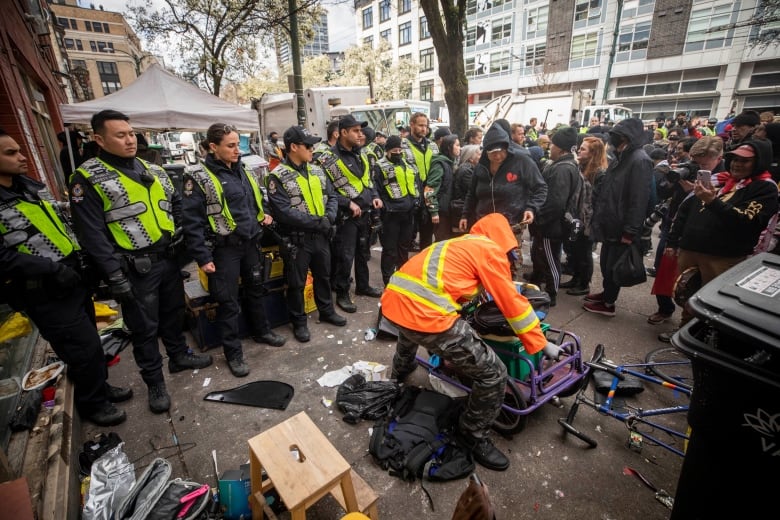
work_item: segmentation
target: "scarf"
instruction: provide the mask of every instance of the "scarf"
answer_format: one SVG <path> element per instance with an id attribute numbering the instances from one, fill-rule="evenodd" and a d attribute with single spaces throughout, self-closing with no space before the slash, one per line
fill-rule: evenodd
<path id="1" fill-rule="evenodd" d="M 718 192 L 718 196 L 731 192 L 734 189 L 741 189 L 747 186 L 755 180 L 764 180 L 771 179 L 771 174 L 767 171 L 762 172 L 762 173 L 745 178 L 741 180 L 734 179 L 729 172 L 721 172 L 714 175 L 714 180 L 717 179 L 716 186 L 722 186 Z"/>

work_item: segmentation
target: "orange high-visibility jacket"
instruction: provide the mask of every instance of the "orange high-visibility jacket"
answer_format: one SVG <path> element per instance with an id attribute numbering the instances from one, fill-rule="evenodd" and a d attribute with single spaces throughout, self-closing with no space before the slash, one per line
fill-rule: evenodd
<path id="1" fill-rule="evenodd" d="M 491 295 L 530 355 L 543 349 L 547 341 L 539 326 L 539 320 L 527 299 L 518 292 L 512 280 L 507 253 L 519 246 L 506 217 L 494 212 L 478 220 L 467 235 L 435 243 L 410 259 L 392 276 L 381 299 L 382 313 L 391 321 L 403 327 L 420 332 L 439 333 L 450 329 L 458 318 L 463 303 L 470 301 L 483 289 Z"/>

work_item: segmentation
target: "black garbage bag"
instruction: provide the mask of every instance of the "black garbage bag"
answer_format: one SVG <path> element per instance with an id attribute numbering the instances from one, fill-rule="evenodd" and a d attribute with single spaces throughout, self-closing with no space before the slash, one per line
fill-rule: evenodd
<path id="1" fill-rule="evenodd" d="M 354 374 L 345 380 L 337 389 L 336 405 L 344 414 L 343 421 L 354 425 L 362 419 L 376 420 L 387 415 L 400 394 L 400 385 L 393 381 L 375 381 L 367 382 L 362 374 Z"/>

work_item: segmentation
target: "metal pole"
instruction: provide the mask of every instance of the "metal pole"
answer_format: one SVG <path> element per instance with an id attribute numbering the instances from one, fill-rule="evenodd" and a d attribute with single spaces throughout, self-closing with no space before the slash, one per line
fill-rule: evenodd
<path id="1" fill-rule="evenodd" d="M 614 26 L 612 43 L 610 49 L 609 60 L 605 79 L 602 103 L 607 105 L 608 92 L 611 79 L 611 73 L 616 53 L 616 49 L 620 30 L 620 22 L 622 14 L 623 4 L 623 0 L 618 0 L 617 5 L 617 12 Z"/>
<path id="2" fill-rule="evenodd" d="M 306 113 L 304 105 L 303 86 L 301 62 L 298 28 L 296 0 L 288 0 L 288 6 L 290 14 L 290 41 L 291 55 L 293 67 L 293 80 L 294 88 L 297 100 L 297 110 L 298 124 L 302 126 L 306 125 Z"/>

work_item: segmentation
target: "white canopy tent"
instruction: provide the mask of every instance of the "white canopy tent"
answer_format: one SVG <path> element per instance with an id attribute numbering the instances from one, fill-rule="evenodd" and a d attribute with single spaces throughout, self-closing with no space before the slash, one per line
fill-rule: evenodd
<path id="1" fill-rule="evenodd" d="M 93 114 L 106 109 L 117 110 L 129 116 L 131 125 L 136 129 L 161 130 L 205 131 L 212 123 L 224 123 L 235 127 L 241 132 L 257 132 L 259 128 L 258 115 L 254 110 L 230 103 L 204 91 L 170 73 L 155 63 L 147 69 L 136 81 L 125 88 L 99 99 L 73 104 L 61 104 L 60 108 L 64 123 L 84 124 L 88 125 Z"/>

